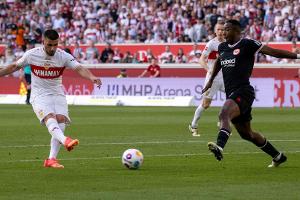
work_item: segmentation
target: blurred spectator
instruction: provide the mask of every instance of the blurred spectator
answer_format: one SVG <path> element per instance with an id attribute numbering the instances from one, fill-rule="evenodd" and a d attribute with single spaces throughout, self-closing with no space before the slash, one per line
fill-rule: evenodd
<path id="1" fill-rule="evenodd" d="M 60 12 L 59 12 L 54 16 L 56 17 L 52 20 L 53 26 L 52 28 L 55 29 L 59 29 L 57 28 L 64 29 L 66 27 L 66 23 L 64 18 L 62 18 L 62 16 Z"/>
<path id="2" fill-rule="evenodd" d="M 138 58 L 138 53 L 134 53 L 132 59 L 132 63 L 136 63 L 134 64 L 140 63 L 139 59 Z"/>
<path id="3" fill-rule="evenodd" d="M 111 44 L 109 43 L 107 43 L 105 49 L 102 51 L 100 59 L 103 63 L 107 63 L 106 62 L 108 58 L 110 53 L 113 57 L 114 52 L 111 47 Z"/>
<path id="4" fill-rule="evenodd" d="M 85 55 L 87 60 L 91 59 L 91 57 L 95 57 L 94 58 L 98 59 L 99 55 L 99 51 L 98 48 L 95 47 L 94 42 L 93 40 L 89 40 L 88 43 L 89 46 L 86 49 Z"/>
<path id="5" fill-rule="evenodd" d="M 240 14 L 239 19 L 238 19 L 241 24 L 242 28 L 243 29 L 244 29 L 248 26 L 249 22 L 249 18 L 245 15 L 245 11 L 243 8 L 240 12 Z"/>
<path id="6" fill-rule="evenodd" d="M 199 50 L 197 50 L 194 57 L 188 62 L 191 63 L 199 63 L 201 55 L 201 51 Z"/>
<path id="7" fill-rule="evenodd" d="M 26 47 L 24 38 L 25 30 L 25 29 L 22 24 L 19 24 L 15 33 L 16 35 L 16 45 L 22 48 L 23 52 L 24 51 Z"/>
<path id="8" fill-rule="evenodd" d="M 121 61 L 121 63 L 132 63 L 132 56 L 130 52 L 131 51 L 126 51 L 125 55 L 124 56 Z"/>
<path id="9" fill-rule="evenodd" d="M 167 61 L 166 59 L 164 63 L 175 63 L 174 57 L 171 53 L 168 58 L 167 57 Z"/>
<path id="10" fill-rule="evenodd" d="M 92 52 L 91 53 L 91 54 L 89 58 L 86 58 L 86 63 L 89 64 L 98 64 L 99 62 L 98 57 L 95 51 L 94 51 Z"/>
<path id="11" fill-rule="evenodd" d="M 113 57 L 114 63 L 120 63 L 120 62 L 122 59 L 124 55 L 122 54 L 118 48 L 115 48 L 114 51 Z"/>
<path id="12" fill-rule="evenodd" d="M 20 45 L 18 45 L 14 50 L 14 55 L 16 59 L 18 59 L 22 57 L 25 52 L 23 51 L 23 47 Z"/>
<path id="13" fill-rule="evenodd" d="M 273 33 L 271 29 L 270 30 L 269 26 L 264 26 L 264 27 L 261 34 L 261 41 L 268 42 L 273 40 Z"/>
<path id="14" fill-rule="evenodd" d="M 173 57 L 173 55 L 171 51 L 170 50 L 170 46 L 168 45 L 165 46 L 165 51 L 159 56 L 160 62 L 161 63 L 165 63 L 168 59 L 169 61 L 170 55 Z"/>
<path id="15" fill-rule="evenodd" d="M 108 53 L 108 56 L 105 62 L 106 63 L 114 63 L 113 55 L 114 57 L 113 53 Z"/>
<path id="16" fill-rule="evenodd" d="M 198 47 L 197 43 L 195 43 L 192 48 L 194 48 L 189 52 L 188 57 L 188 59 L 189 61 L 193 60 L 196 55 L 196 53 L 200 53 L 201 55 L 201 52 L 198 48 Z"/>
<path id="17" fill-rule="evenodd" d="M 127 70 L 123 68 L 124 69 L 120 69 L 120 74 L 116 77 L 119 78 L 126 78 L 127 76 Z"/>
<path id="18" fill-rule="evenodd" d="M 61 49 L 62 49 L 66 52 L 72 55 L 71 49 L 67 46 L 66 41 L 63 41 L 62 44 Z"/>
<path id="19" fill-rule="evenodd" d="M 146 70 L 145 69 L 139 77 L 144 77 L 147 73 L 148 71 L 150 75 L 149 77 L 160 77 L 161 75 L 160 71 L 161 71 L 160 67 L 157 63 L 157 59 L 156 58 L 152 58 L 151 63 Z"/>
<path id="20" fill-rule="evenodd" d="M 85 30 L 83 36 L 84 34 L 84 40 L 86 43 L 90 40 L 94 42 L 94 43 L 97 42 L 97 41 L 100 36 L 100 35 L 99 31 L 95 28 L 95 24 L 94 23 L 90 23 L 89 25 L 88 23 L 88 28 Z"/>
<path id="21" fill-rule="evenodd" d="M 175 63 L 187 63 L 187 57 L 186 57 L 182 48 L 179 48 L 178 51 L 178 53 L 175 58 Z"/>
<path id="22" fill-rule="evenodd" d="M 72 55 L 77 59 L 79 59 L 80 58 L 83 53 L 84 55 L 84 53 L 81 47 L 80 46 L 79 42 L 77 42 L 79 41 L 75 42 L 75 47 L 74 47 Z"/>
<path id="23" fill-rule="evenodd" d="M 300 47 L 298 46 L 296 41 L 294 40 L 292 43 L 292 52 L 299 54 L 300 54 Z M 291 60 L 291 62 L 293 62 L 300 63 L 300 59 L 295 59 L 297 60 Z"/>
<path id="24" fill-rule="evenodd" d="M 203 42 L 203 40 L 207 35 L 207 29 L 205 27 L 205 22 L 203 20 L 197 19 L 197 23 L 194 26 L 195 33 L 195 37 L 191 40 L 193 41 L 198 42 Z"/>

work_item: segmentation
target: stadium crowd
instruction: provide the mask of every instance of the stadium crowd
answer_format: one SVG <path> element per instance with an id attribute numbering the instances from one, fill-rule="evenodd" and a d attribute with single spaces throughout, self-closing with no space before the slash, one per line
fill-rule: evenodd
<path id="1" fill-rule="evenodd" d="M 173 43 L 190 42 L 195 43 L 206 42 L 214 37 L 214 26 L 219 20 L 232 19 L 239 20 L 244 29 L 245 37 L 268 42 L 279 42 L 290 41 L 296 43 L 300 38 L 300 5 L 299 0 L 231 0 L 227 1 L 207 0 L 157 0 L 153 1 L 143 0 L 75 0 L 71 1 L 63 0 L 8 0 L 0 2 L 0 44 L 6 44 L 8 47 L 4 55 L 0 55 L 0 62 L 7 63 L 22 55 L 32 44 L 41 43 L 43 31 L 50 28 L 55 29 L 59 32 L 62 46 L 74 45 L 75 47 L 72 53 L 80 62 L 93 64 L 100 63 L 129 62 L 133 63 L 140 62 L 135 52 L 121 52 L 117 49 L 112 48 L 110 44 L 135 43 Z M 177 55 L 168 54 L 166 59 L 159 59 L 160 63 L 165 62 L 177 63 L 196 62 L 201 52 L 195 53 L 192 57 L 186 52 L 179 51 Z M 109 43 L 102 53 L 93 45 L 97 43 Z M 258 61 L 276 63 L 276 60 L 263 56 L 259 56 Z M 80 48 L 80 44 L 89 44 L 86 52 Z M 141 62 L 149 62 L 148 59 Z"/>

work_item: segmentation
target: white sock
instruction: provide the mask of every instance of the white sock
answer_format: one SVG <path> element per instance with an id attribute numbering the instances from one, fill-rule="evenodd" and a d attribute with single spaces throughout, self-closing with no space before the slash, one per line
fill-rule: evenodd
<path id="1" fill-rule="evenodd" d="M 62 144 L 64 144 L 64 143 L 66 139 L 66 136 L 65 138 L 64 134 L 60 128 L 58 124 L 56 119 L 52 118 L 49 118 L 46 123 L 46 125 L 50 134 L 57 140 Z"/>
<path id="2" fill-rule="evenodd" d="M 49 159 L 53 158 L 57 159 L 56 158 L 60 150 L 61 144 L 59 141 L 52 136 L 50 144 L 50 150 Z M 58 125 L 62 132 L 66 131 L 65 130 L 65 126 L 66 127 L 65 123 L 58 123 Z"/>
<path id="3" fill-rule="evenodd" d="M 64 123 L 58 123 L 59 128 L 60 128 L 63 133 L 65 132 L 66 124 Z"/>
<path id="4" fill-rule="evenodd" d="M 203 105 L 199 105 L 196 110 L 194 116 L 194 117 L 191 124 L 192 127 L 197 127 L 198 125 L 198 120 L 200 119 L 201 115 L 201 113 L 206 109 L 201 106 Z"/>
<path id="5" fill-rule="evenodd" d="M 53 158 L 57 159 L 56 158 L 59 152 L 61 145 L 61 144 L 58 140 L 53 137 L 51 139 L 50 146 L 50 150 L 49 159 Z"/>

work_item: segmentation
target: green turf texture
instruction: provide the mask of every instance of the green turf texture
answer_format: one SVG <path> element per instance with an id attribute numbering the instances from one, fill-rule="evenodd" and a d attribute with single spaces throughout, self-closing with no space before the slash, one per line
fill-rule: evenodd
<path id="1" fill-rule="evenodd" d="M 193 115 L 195 108 L 157 107 L 115 107 L 69 106 L 72 125 L 66 129 L 66 134 L 80 140 L 80 145 L 71 153 L 62 148 L 58 157 L 66 168 L 61 170 L 47 168 L 43 168 L 43 160 L 48 156 L 50 136 L 46 128 L 40 125 L 30 106 L 20 105 L 0 105 L 0 200 L 15 200 L 26 199 L 30 200 L 77 199 L 83 200 L 126 199 L 143 199 L 200 200 L 220 199 L 237 200 L 275 200 L 295 200 L 300 199 L 300 108 L 274 108 L 270 109 L 254 108 L 252 126 L 254 130 L 261 132 L 280 150 L 285 151 L 289 161 L 278 168 L 268 169 L 267 165 L 271 163 L 271 158 L 253 145 L 240 139 L 235 130 L 226 146 L 223 162 L 217 162 L 207 149 L 207 142 L 216 140 L 217 132 L 217 116 L 220 108 L 211 108 L 204 113 L 199 126 L 201 137 L 192 137 L 186 129 Z M 127 170 L 121 163 L 121 155 L 127 148 L 137 148 L 143 152 L 145 161 L 142 167 L 138 170 Z"/>

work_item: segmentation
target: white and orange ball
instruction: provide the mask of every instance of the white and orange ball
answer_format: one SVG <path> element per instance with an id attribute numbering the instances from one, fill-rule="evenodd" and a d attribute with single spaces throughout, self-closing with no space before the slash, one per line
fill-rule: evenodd
<path id="1" fill-rule="evenodd" d="M 136 169 L 140 168 L 143 163 L 144 158 L 142 152 L 136 149 L 128 149 L 123 153 L 122 157 L 122 161 L 123 165 L 127 167 L 129 169 Z"/>

